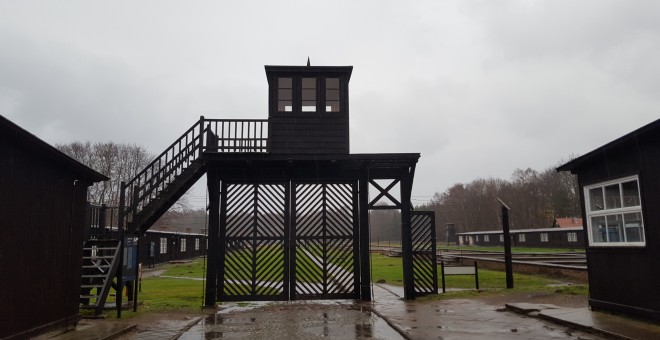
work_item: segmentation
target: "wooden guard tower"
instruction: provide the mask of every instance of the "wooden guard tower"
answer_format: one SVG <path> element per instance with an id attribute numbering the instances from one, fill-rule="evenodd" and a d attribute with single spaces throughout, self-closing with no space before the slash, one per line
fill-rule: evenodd
<path id="1" fill-rule="evenodd" d="M 319 299 L 345 298 L 371 300 L 369 243 L 369 209 L 401 209 L 405 298 L 437 292 L 434 219 L 432 213 L 413 211 L 410 198 L 418 153 L 378 154 L 349 154 L 349 82 L 353 66 L 265 66 L 269 87 L 269 119 L 245 120 L 201 119 L 167 150 L 153 164 L 153 170 L 147 170 L 142 179 L 125 185 L 127 231 L 141 234 L 170 206 L 164 202 L 174 202 L 206 171 L 209 191 L 208 260 L 205 305 L 215 305 L 217 301 Z M 150 182 L 150 173 L 160 173 L 157 180 Z M 369 187 L 379 193 L 370 200 Z M 375 205 L 384 198 L 390 205 Z M 157 170 L 170 163 L 169 170 Z M 176 173 L 172 179 L 166 173 Z"/>

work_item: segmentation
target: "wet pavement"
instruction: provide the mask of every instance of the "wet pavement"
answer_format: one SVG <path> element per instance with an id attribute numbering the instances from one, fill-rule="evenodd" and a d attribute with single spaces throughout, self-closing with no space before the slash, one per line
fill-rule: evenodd
<path id="1" fill-rule="evenodd" d="M 361 307 L 350 301 L 323 304 L 299 302 L 287 303 L 280 303 L 257 307 L 247 306 L 243 310 L 231 308 L 219 312 L 203 320 L 181 335 L 180 339 L 192 340 L 197 339 L 217 339 L 226 338 L 249 339 L 319 339 L 323 338 L 338 339 L 405 339 L 367 307 Z"/>
<path id="2" fill-rule="evenodd" d="M 544 304 L 520 303 L 489 303 L 480 299 L 451 299 L 420 301 L 406 301 L 402 299 L 402 287 L 377 284 L 373 286 L 373 302 L 346 300 L 278 302 L 252 302 L 224 303 L 217 308 L 193 314 L 148 314 L 148 318 L 140 318 L 133 320 L 82 320 L 76 330 L 56 337 L 60 340 L 81 339 L 216 339 L 224 338 L 245 339 L 316 339 L 320 338 L 343 339 L 584 339 L 660 339 L 660 326 L 604 313 L 593 312 L 586 308 L 567 308 Z"/>

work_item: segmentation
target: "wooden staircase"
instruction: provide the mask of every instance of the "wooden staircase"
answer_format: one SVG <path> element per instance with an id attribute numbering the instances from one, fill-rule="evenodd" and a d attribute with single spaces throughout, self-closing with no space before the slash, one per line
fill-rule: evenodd
<path id="1" fill-rule="evenodd" d="M 109 291 L 113 284 L 113 279 L 119 265 L 119 256 L 120 242 L 117 240 L 89 240 L 84 243 L 83 252 L 81 293 L 80 298 L 81 308 L 90 309 L 95 309 L 95 315 L 100 315 L 104 307 Z"/>

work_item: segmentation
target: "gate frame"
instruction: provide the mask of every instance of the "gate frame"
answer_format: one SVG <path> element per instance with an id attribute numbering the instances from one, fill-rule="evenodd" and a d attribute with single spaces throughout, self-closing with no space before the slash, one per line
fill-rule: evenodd
<path id="1" fill-rule="evenodd" d="M 217 297 L 226 298 L 222 301 L 285 301 L 290 300 L 290 285 L 288 272 L 291 266 L 290 262 L 291 241 L 288 236 L 291 228 L 291 185 L 285 181 L 255 181 L 247 182 L 243 181 L 225 180 L 220 185 L 221 190 L 220 209 L 220 226 L 219 235 L 223 238 L 219 245 L 219 252 L 218 273 L 220 273 L 217 282 Z M 281 295 L 253 295 L 248 298 L 242 297 L 229 297 L 224 295 L 225 262 L 227 251 L 225 238 L 227 234 L 227 209 L 228 201 L 227 196 L 228 192 L 227 187 L 230 185 L 255 185 L 255 190 L 252 207 L 253 207 L 256 219 L 257 213 L 258 185 L 284 185 L 284 227 L 282 239 L 283 255 L 283 276 L 282 280 L 283 291 Z"/>
<path id="2" fill-rule="evenodd" d="M 360 234 L 358 199 L 358 184 L 357 180 L 324 180 L 320 181 L 308 180 L 291 180 L 291 201 L 290 214 L 291 214 L 289 231 L 291 235 L 289 239 L 291 243 L 290 253 L 290 295 L 289 300 L 298 300 L 296 290 L 297 285 L 296 276 L 296 267 L 297 231 L 298 230 L 296 221 L 297 213 L 297 205 L 296 184 L 316 184 L 325 186 L 336 184 L 345 184 L 351 186 L 351 212 L 353 216 L 352 227 L 352 234 L 353 278 L 353 292 L 344 294 L 329 294 L 319 297 L 314 297 L 306 296 L 301 299 L 356 299 L 360 297 L 360 255 L 359 251 L 360 247 Z"/>
<path id="3" fill-rule="evenodd" d="M 265 181 L 312 181 L 316 182 L 347 181 L 357 181 L 358 208 L 358 258 L 354 258 L 359 264 L 359 298 L 365 301 L 372 301 L 371 283 L 369 213 L 370 208 L 369 193 L 369 181 L 379 179 L 399 180 L 401 213 L 401 227 L 404 249 L 403 265 L 404 275 L 404 299 L 414 299 L 412 275 L 412 256 L 404 254 L 410 251 L 410 237 L 406 240 L 406 234 L 410 235 L 410 220 L 412 205 L 410 200 L 416 163 L 420 157 L 419 153 L 377 154 L 320 154 L 308 155 L 256 153 L 231 153 L 203 152 L 202 159 L 206 167 L 209 193 L 209 221 L 208 228 L 209 242 L 205 305 L 214 307 L 218 296 L 218 282 L 220 255 L 219 243 L 220 231 L 220 181 L 260 182 Z"/>

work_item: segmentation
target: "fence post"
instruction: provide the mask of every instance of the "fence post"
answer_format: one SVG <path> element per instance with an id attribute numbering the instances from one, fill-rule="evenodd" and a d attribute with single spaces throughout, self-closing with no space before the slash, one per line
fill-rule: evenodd
<path id="1" fill-rule="evenodd" d="M 506 284 L 508 290 L 509 289 L 514 288 L 513 275 L 512 262 L 511 243 L 509 225 L 509 217 L 508 212 L 510 209 L 500 198 L 496 199 L 501 203 L 502 224 L 504 241 L 505 255 L 504 254 L 505 260 Z"/>
<path id="2" fill-rule="evenodd" d="M 442 290 L 444 294 L 445 292 L 445 272 L 444 261 L 441 261 L 442 280 Z"/>
<path id="3" fill-rule="evenodd" d="M 478 268 L 478 264 L 476 260 L 474 262 L 475 280 L 476 290 L 479 290 L 479 285 Z"/>

